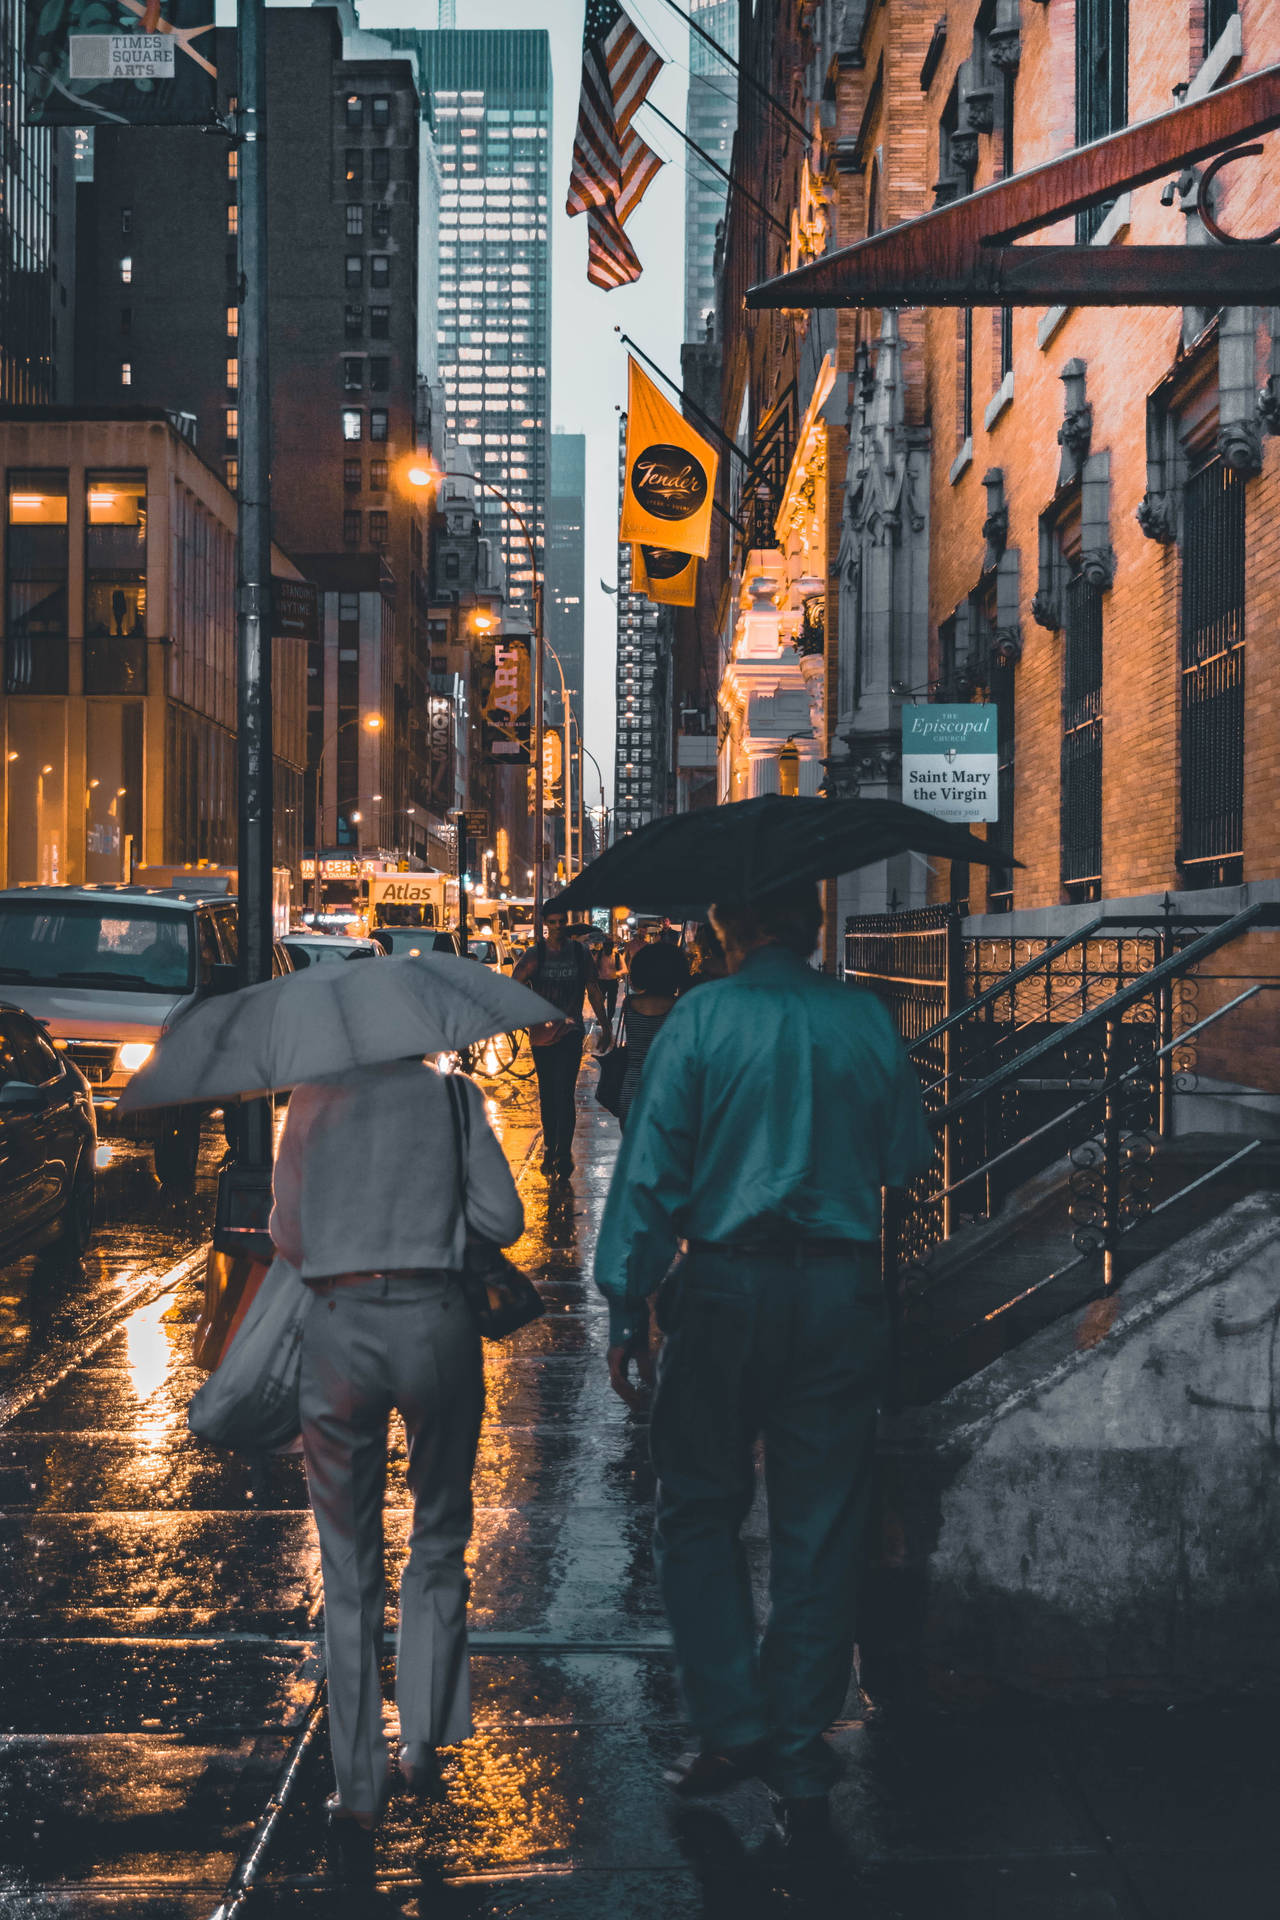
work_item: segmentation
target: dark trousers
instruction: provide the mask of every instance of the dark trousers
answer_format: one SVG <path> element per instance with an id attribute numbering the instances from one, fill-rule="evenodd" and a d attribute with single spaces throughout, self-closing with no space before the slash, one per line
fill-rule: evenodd
<path id="1" fill-rule="evenodd" d="M 719 1748 L 769 1742 L 769 1784 L 786 1796 L 816 1796 L 828 1790 L 835 1767 L 822 1733 L 840 1714 L 851 1678 L 859 1569 L 865 1545 L 876 1421 L 888 1356 L 888 1326 L 876 1251 L 741 1255 L 695 1247 L 664 1286 L 658 1312 L 666 1331 L 651 1425 L 651 1450 L 659 1479 L 656 1532 L 658 1573 L 688 1712 L 705 1746 Z M 754 1501 L 754 1442 L 763 1436 L 770 1544 L 769 1619 L 759 1646 L 741 1528 Z"/>
<path id="2" fill-rule="evenodd" d="M 576 1086 L 585 1036 L 580 1028 L 550 1045 L 532 1048 L 538 1082 L 545 1157 L 555 1161 L 567 1158 L 571 1152 L 576 1123 Z"/>

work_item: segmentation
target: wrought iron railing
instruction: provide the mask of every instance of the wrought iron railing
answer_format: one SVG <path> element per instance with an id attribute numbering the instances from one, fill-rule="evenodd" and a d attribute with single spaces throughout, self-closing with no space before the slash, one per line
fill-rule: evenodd
<path id="1" fill-rule="evenodd" d="M 1034 1175 L 1058 1164 L 1069 1169 L 1068 1192 L 1076 1264 L 1097 1256 L 1103 1288 L 1116 1284 L 1115 1255 L 1121 1239 L 1149 1210 L 1150 1171 L 1158 1140 L 1172 1132 L 1175 1095 L 1193 1089 L 1198 1037 L 1230 1013 L 1280 984 L 1273 976 L 1247 977 L 1244 989 L 1202 1012 L 1198 1000 L 1200 963 L 1252 930 L 1280 928 L 1280 910 L 1260 902 L 1227 919 L 1178 920 L 1168 913 L 1158 925 L 1117 938 L 1107 916 L 1042 950 L 908 1043 L 921 1077 L 935 1141 L 934 1164 L 905 1193 L 889 1197 L 885 1217 L 885 1265 L 905 1294 L 929 1290 L 929 1260 L 960 1226 L 992 1218 L 1008 1195 Z M 1122 977 L 1144 946 L 1155 957 L 1144 969 Z M 1214 991 L 1221 995 L 1227 979 L 1214 975 Z M 1093 961 L 1103 954 L 1108 966 L 1095 972 Z"/>

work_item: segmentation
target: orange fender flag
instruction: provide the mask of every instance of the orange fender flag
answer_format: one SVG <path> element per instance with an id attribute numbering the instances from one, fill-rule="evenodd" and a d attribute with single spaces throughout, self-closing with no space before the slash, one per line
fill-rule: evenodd
<path id="1" fill-rule="evenodd" d="M 656 603 L 678 606 L 693 606 L 696 602 L 697 559 L 692 555 L 647 545 L 635 545 L 632 549 L 632 588 Z"/>
<path id="2" fill-rule="evenodd" d="M 630 358 L 625 466 L 619 538 L 621 542 L 641 543 L 705 558 L 709 548 L 710 524 L 718 455 L 662 395 L 634 359 Z"/>

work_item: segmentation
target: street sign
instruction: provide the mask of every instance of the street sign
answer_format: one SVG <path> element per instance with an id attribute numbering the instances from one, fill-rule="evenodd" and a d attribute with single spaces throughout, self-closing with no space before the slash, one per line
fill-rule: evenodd
<path id="1" fill-rule="evenodd" d="M 489 815 L 487 810 L 475 809 L 456 812 L 455 818 L 460 833 L 474 839 L 482 839 L 487 837 L 489 829 Z"/>
<path id="2" fill-rule="evenodd" d="M 925 705 L 903 708 L 902 783 L 903 801 L 945 816 L 972 821 L 995 821 L 998 817 L 998 714 L 995 707 L 973 704 L 956 706 Z"/>

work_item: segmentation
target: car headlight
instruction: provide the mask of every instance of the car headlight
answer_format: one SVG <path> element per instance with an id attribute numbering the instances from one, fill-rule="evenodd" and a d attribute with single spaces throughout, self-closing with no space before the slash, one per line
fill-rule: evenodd
<path id="1" fill-rule="evenodd" d="M 117 1050 L 114 1062 L 114 1069 L 134 1073 L 144 1066 L 154 1051 L 154 1043 L 142 1042 L 131 1042 L 122 1044 Z"/>

